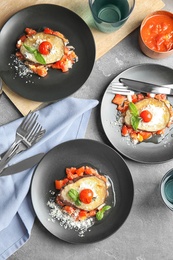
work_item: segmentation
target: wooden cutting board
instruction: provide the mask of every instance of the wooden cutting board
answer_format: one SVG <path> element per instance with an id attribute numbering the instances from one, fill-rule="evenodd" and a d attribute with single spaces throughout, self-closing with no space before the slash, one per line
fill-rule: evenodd
<path id="1" fill-rule="evenodd" d="M 136 0 L 136 4 L 132 14 L 128 20 L 123 27 L 119 30 L 110 34 L 106 34 L 99 31 L 95 28 L 90 10 L 88 4 L 88 0 L 48 0 L 33 0 L 23 1 L 5 0 L 0 1 L 0 9 L 4 11 L 2 13 L 1 11 L 0 27 L 14 14 L 18 11 L 29 6 L 39 4 L 45 4 L 45 3 L 58 5 L 63 6 L 71 10 L 76 13 L 87 23 L 91 30 L 95 41 L 96 47 L 96 60 L 102 56 L 118 43 L 139 26 L 144 17 L 152 12 L 162 9 L 164 7 L 164 3 L 160 0 Z M 6 94 L 20 112 L 25 115 L 31 110 L 37 109 L 45 105 L 44 103 L 32 101 L 26 99 L 20 96 L 12 91 L 3 83 L 3 89 Z"/>

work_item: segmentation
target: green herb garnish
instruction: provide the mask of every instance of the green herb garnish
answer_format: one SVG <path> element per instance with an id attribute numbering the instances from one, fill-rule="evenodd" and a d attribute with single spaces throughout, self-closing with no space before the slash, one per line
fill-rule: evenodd
<path id="1" fill-rule="evenodd" d="M 103 208 L 96 213 L 96 219 L 100 221 L 102 219 L 103 219 L 105 211 L 109 210 L 111 207 L 112 206 L 107 205 L 106 204 Z"/>
<path id="2" fill-rule="evenodd" d="M 130 102 L 129 105 L 129 107 L 131 115 L 131 124 L 134 130 L 137 130 L 139 123 L 141 119 L 139 116 L 139 113 L 137 108 L 133 102 Z"/>
<path id="3" fill-rule="evenodd" d="M 29 52 L 33 54 L 34 54 L 35 59 L 40 63 L 42 64 L 46 64 L 46 62 L 44 58 L 39 52 L 37 49 L 34 49 L 24 44 L 24 46 L 28 51 Z"/>
<path id="4" fill-rule="evenodd" d="M 68 196 L 74 201 L 76 205 L 80 206 L 81 204 L 80 200 L 79 199 L 79 193 L 74 189 L 70 189 L 68 192 Z"/>

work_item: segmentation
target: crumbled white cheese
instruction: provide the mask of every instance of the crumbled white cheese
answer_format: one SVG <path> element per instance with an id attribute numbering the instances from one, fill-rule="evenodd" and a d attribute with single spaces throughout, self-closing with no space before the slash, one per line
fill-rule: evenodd
<path id="1" fill-rule="evenodd" d="M 47 204 L 50 209 L 50 210 L 49 214 L 51 218 L 47 220 L 54 222 L 57 220 L 58 220 L 60 226 L 64 227 L 64 229 L 70 228 L 68 229 L 73 229 L 77 232 L 79 237 L 84 237 L 84 233 L 89 230 L 90 227 L 94 225 L 95 221 L 94 222 L 94 218 L 89 218 L 85 220 L 81 221 L 76 221 L 74 217 L 71 216 L 64 211 L 63 212 L 62 208 L 53 201 L 50 199 L 47 203 Z M 75 214 L 77 217 L 78 211 L 78 210 L 76 210 Z"/>

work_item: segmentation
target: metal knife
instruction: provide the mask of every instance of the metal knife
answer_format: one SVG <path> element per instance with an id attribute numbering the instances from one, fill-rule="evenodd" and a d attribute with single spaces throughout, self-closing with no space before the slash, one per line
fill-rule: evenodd
<path id="1" fill-rule="evenodd" d="M 169 87 L 156 85 L 156 84 L 144 82 L 130 79 L 124 78 L 120 78 L 119 81 L 128 87 L 128 89 L 134 90 L 138 92 L 151 93 L 160 94 L 173 95 L 173 89 L 172 89 Z"/>
<path id="2" fill-rule="evenodd" d="M 24 161 L 21 161 L 13 165 L 6 167 L 0 175 L 0 177 L 3 176 L 5 176 L 18 173 L 19 172 L 20 172 L 33 167 L 35 165 L 40 162 L 40 161 L 44 156 L 46 154 L 42 153 L 38 153 L 40 154 L 35 155 L 23 160 Z"/>

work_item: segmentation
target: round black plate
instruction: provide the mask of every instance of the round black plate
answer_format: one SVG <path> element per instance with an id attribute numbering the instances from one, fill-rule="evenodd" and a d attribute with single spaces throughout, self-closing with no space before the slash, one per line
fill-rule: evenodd
<path id="1" fill-rule="evenodd" d="M 66 142 L 59 145 L 49 151 L 39 164 L 35 171 L 32 182 L 31 189 L 32 200 L 34 208 L 38 218 L 47 230 L 57 237 L 65 241 L 72 243 L 90 243 L 99 241 L 106 238 L 118 230 L 124 222 L 129 214 L 132 205 L 134 192 L 132 178 L 129 170 L 125 162 L 119 154 L 109 147 L 96 141 L 84 139 L 79 139 Z M 98 221 L 95 225 L 90 228 L 91 231 L 86 231 L 84 237 L 79 237 L 76 231 L 64 228 L 60 226 L 58 221 L 53 222 L 48 220 L 49 218 L 49 207 L 46 205 L 50 197 L 50 190 L 54 190 L 54 183 L 55 179 L 61 179 L 65 177 L 65 168 L 67 167 L 83 165 L 88 165 L 88 164 L 96 167 L 101 173 L 109 176 L 113 180 L 116 197 L 116 203 L 115 207 L 112 207 L 109 213 L 104 217 L 102 221 Z M 109 201 L 113 200 L 112 195 L 109 196 Z"/>
<path id="2" fill-rule="evenodd" d="M 172 136 L 173 130 L 171 127 L 169 133 L 163 141 L 158 144 L 148 142 L 146 143 L 143 142 L 139 144 L 135 145 L 131 142 L 121 136 L 121 126 L 115 124 L 117 112 L 116 107 L 112 102 L 113 96 L 115 96 L 108 91 L 109 85 L 105 92 L 102 100 L 101 109 L 101 119 L 104 130 L 109 140 L 116 149 L 122 154 L 130 159 L 138 162 L 147 163 L 159 163 L 167 161 L 173 159 L 173 154 L 172 150 L 173 146 L 173 138 Z M 156 64 L 142 64 L 130 68 L 124 71 L 113 80 L 119 82 L 119 78 L 121 77 L 154 83 L 159 85 L 162 84 L 171 84 L 173 81 L 173 69 L 160 65 Z M 169 96 L 168 98 L 173 106 L 173 97 Z"/>
<path id="3" fill-rule="evenodd" d="M 39 5 L 35 5 L 24 9 L 15 14 L 6 22 L 1 31 L 0 36 L 0 75 L 9 88 L 23 97 L 31 100 L 44 102 L 49 101 L 53 101 L 64 98 L 72 94 L 80 88 L 87 79 L 91 72 L 95 61 L 95 43 L 91 31 L 85 22 L 75 13 L 61 6 L 48 4 L 43 4 Z M 18 39 L 24 32 L 24 31 L 27 26 L 36 30 L 42 30 L 45 26 L 58 31 L 64 34 L 69 41 L 71 45 L 75 47 L 75 51 L 79 58 L 79 60 L 66 74 L 54 69 L 50 69 L 48 75 L 44 78 L 39 78 L 38 75 L 33 75 L 31 79 L 17 75 L 13 65 L 11 68 L 12 60 L 11 55 L 15 53 L 15 46 Z"/>

